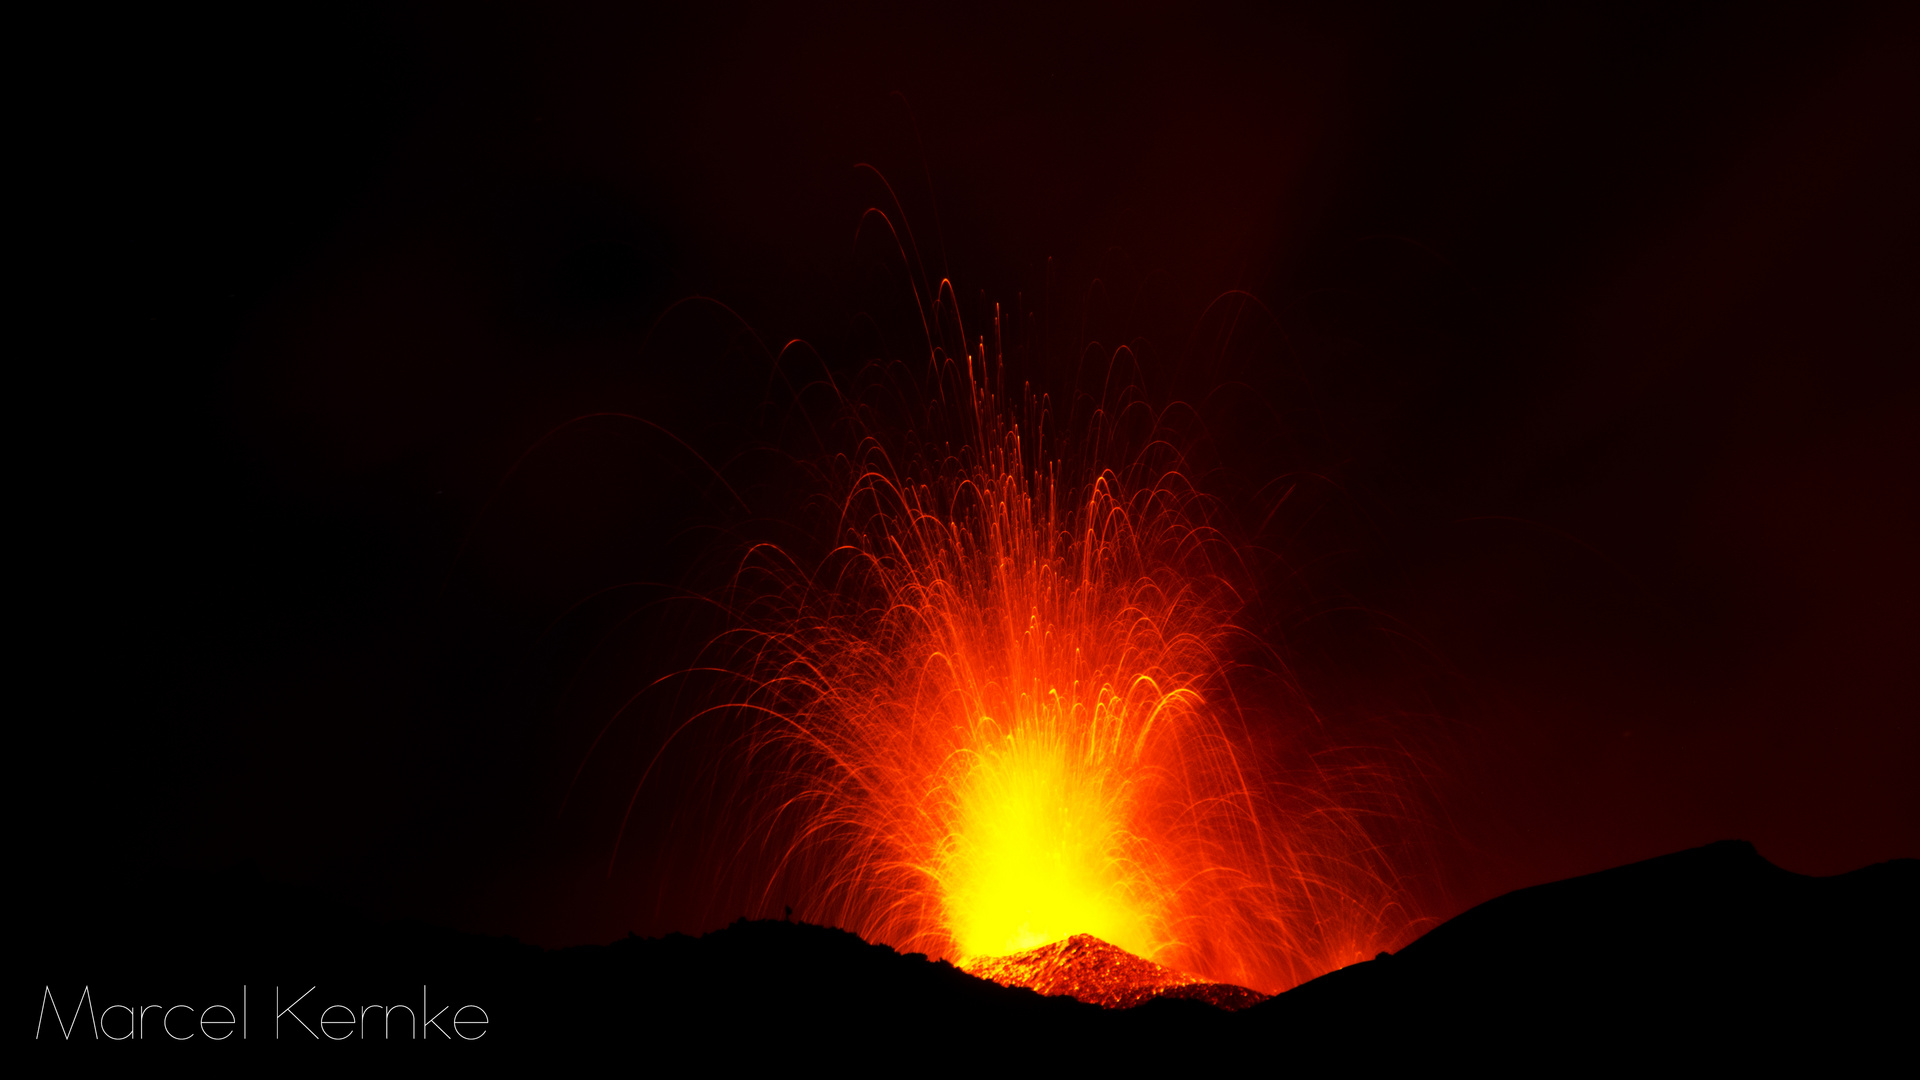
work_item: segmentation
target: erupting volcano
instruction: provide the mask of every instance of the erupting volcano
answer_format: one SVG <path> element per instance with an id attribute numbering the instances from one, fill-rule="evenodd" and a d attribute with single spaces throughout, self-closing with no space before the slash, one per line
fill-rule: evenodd
<path id="1" fill-rule="evenodd" d="M 822 380 L 848 442 L 820 468 L 835 536 L 811 564 L 775 543 L 753 545 L 719 598 L 732 626 L 709 643 L 694 670 L 726 673 L 731 688 L 680 725 L 738 723 L 726 751 L 733 786 L 720 812 L 733 820 L 737 858 L 772 851 L 750 870 L 764 908 L 798 897 L 801 916 L 990 972 L 989 960 L 1091 935 L 1133 964 L 1181 979 L 1277 991 L 1368 955 L 1408 927 L 1357 802 L 1340 801 L 1368 784 L 1310 752 L 1319 720 L 1297 704 L 1247 699 L 1239 674 L 1287 677 L 1277 653 L 1237 621 L 1260 585 L 1228 530 L 1229 515 L 1190 480 L 1178 438 L 1134 388 L 1107 392 L 1069 420 L 1030 388 L 1009 399 L 1000 311 L 970 342 L 950 286 L 942 281 L 928 326 L 928 365 L 918 379 L 893 366 L 856 393 Z M 1294 725 L 1293 738 L 1255 743 L 1254 730 Z"/>

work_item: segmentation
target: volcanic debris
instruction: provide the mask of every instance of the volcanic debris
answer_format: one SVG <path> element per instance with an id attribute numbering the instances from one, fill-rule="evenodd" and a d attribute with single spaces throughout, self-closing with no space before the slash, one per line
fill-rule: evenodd
<path id="1" fill-rule="evenodd" d="M 1186 999 L 1202 1001 L 1226 1010 L 1240 1010 L 1266 1000 L 1268 995 L 1237 985 L 1213 982 L 1149 961 L 1086 933 L 1005 956 L 972 958 L 959 965 L 963 971 L 1003 985 L 1029 988 L 1045 996 L 1065 996 L 1111 1009 L 1126 1009 L 1157 999 Z"/>

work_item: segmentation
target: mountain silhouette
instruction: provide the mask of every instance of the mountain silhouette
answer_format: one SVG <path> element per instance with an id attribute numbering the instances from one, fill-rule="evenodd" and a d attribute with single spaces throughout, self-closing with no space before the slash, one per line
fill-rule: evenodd
<path id="1" fill-rule="evenodd" d="M 355 1036 L 360 1055 L 426 1054 L 540 1062 L 590 1050 L 663 1063 L 691 1054 L 718 1067 L 816 1062 L 863 1069 L 1019 1067 L 1219 1067 L 1236 1063 L 1455 1062 L 1561 1068 L 1592 1062 L 1862 1063 L 1908 1044 L 1920 1001 L 1914 987 L 1920 860 L 1898 860 L 1823 879 L 1775 868 L 1746 843 L 1726 842 L 1500 896 L 1444 923 L 1396 953 L 1344 968 L 1272 997 L 1179 974 L 1084 935 L 976 968 L 1012 987 L 918 954 L 903 954 L 837 929 L 795 922 L 743 920 L 701 937 L 678 935 L 556 950 L 414 924 L 377 924 L 245 874 L 157 883 L 49 911 L 23 951 L 25 983 L 16 982 L 16 1016 L 43 1016 L 34 1052 L 51 1060 L 117 1052 L 81 1028 L 65 1039 L 45 1026 L 44 997 L 65 1017 L 87 989 L 95 1005 L 199 1005 L 249 995 L 255 1023 L 245 1044 L 180 1044 L 266 1063 L 327 1049 L 302 1031 L 266 1038 L 260 1003 L 313 986 L 312 1004 L 389 1005 L 417 999 L 483 1005 L 488 1021 L 479 1040 L 415 1039 L 406 1026 Z"/>

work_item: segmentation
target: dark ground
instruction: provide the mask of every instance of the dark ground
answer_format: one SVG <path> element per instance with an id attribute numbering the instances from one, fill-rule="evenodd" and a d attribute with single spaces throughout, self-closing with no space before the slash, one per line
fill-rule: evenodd
<path id="1" fill-rule="evenodd" d="M 566 1061 L 579 1052 L 634 1054 L 633 1066 L 692 1058 L 715 1069 L 755 1064 L 936 1071 L 1167 1063 L 1198 1070 L 1250 1062 L 1408 1062 L 1470 1066 L 1501 1062 L 1554 1070 L 1601 1062 L 1734 1064 L 1796 1062 L 1832 1069 L 1910 1050 L 1916 1014 L 1920 861 L 1900 860 L 1825 879 L 1794 875 L 1767 863 L 1746 843 L 1728 842 L 1504 895 L 1437 927 L 1398 953 L 1343 969 L 1237 1013 L 1173 998 L 1116 1011 L 983 982 L 944 963 L 866 943 L 841 930 L 782 921 L 742 921 L 699 938 L 636 939 L 556 951 L 409 924 L 373 925 L 251 879 L 167 883 L 121 910 L 117 931 L 29 949 L 24 969 L 54 974 L 54 1002 L 71 1014 L 85 985 L 99 1004 L 238 1003 L 243 982 L 252 1002 L 250 1042 L 207 1045 L 204 1038 L 155 1048 L 200 1062 L 377 1061 Z M 324 1005 L 411 1002 L 425 984 L 432 1006 L 480 1004 L 489 1024 L 455 1030 L 478 1038 L 388 1042 L 380 1029 L 337 1024 L 333 1046 L 284 1019 L 276 1042 L 265 1001 L 319 987 L 293 1014 L 315 1029 Z M 72 1043 L 44 1027 L 36 1052 L 42 1061 L 155 1060 L 144 1048 L 101 1044 L 83 1018 Z M 115 1013 L 110 1030 L 125 1031 L 126 1013 Z"/>

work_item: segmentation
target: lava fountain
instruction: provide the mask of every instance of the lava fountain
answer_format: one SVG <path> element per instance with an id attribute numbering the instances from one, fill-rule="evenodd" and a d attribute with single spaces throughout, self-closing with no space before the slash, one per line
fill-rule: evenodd
<path id="1" fill-rule="evenodd" d="M 1142 402 L 1107 403 L 1061 438 L 1046 399 L 1028 392 L 1008 401 L 998 310 L 988 331 L 960 349 L 932 348 L 925 377 L 897 390 L 914 423 L 880 424 L 873 404 L 835 395 L 854 448 L 833 457 L 832 545 L 809 565 L 773 543 L 751 548 L 720 597 L 731 626 L 706 647 L 696 669 L 728 673 L 731 689 L 680 726 L 729 714 L 739 723 L 728 754 L 738 769 L 728 812 L 742 818 L 740 859 L 753 849 L 764 907 L 800 896 L 804 917 L 843 925 L 870 939 L 967 963 L 1087 934 L 1177 970 L 1272 991 L 1365 956 L 1404 928 L 1360 812 L 1328 791 L 1322 762 L 1289 773 L 1254 749 L 1253 728 L 1286 723 L 1280 707 L 1241 700 L 1235 671 L 1281 668 L 1271 649 L 1236 625 L 1250 589 L 1242 555 L 1216 522 L 1220 507 L 1189 482 L 1180 452 Z M 958 306 L 943 281 L 940 320 L 959 329 Z"/>

